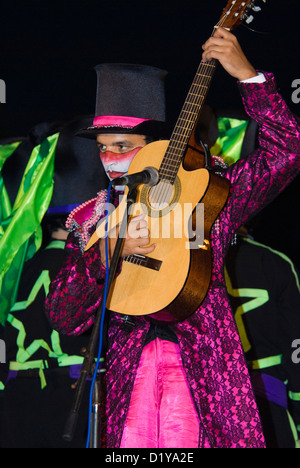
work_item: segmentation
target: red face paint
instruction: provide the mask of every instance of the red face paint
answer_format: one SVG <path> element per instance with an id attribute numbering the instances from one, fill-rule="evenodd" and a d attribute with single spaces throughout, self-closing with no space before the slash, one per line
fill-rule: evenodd
<path id="1" fill-rule="evenodd" d="M 100 151 L 100 158 L 104 168 L 110 180 L 127 174 L 130 164 L 136 154 L 143 146 L 139 146 L 125 153 L 117 153 L 109 151 L 103 152 Z"/>

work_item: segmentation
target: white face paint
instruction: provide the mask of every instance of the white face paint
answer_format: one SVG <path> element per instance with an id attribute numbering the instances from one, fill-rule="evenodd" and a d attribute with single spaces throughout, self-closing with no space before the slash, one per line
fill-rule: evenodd
<path id="1" fill-rule="evenodd" d="M 97 141 L 100 153 L 100 158 L 106 173 L 110 180 L 126 175 L 128 171 L 131 162 L 136 154 L 145 144 L 145 137 L 141 135 L 108 134 L 104 134 L 99 136 L 98 134 Z M 116 190 L 124 190 L 124 187 L 116 186 Z"/>
<path id="2" fill-rule="evenodd" d="M 100 158 L 102 162 L 104 168 L 110 180 L 120 177 L 127 174 L 130 164 L 134 157 L 141 147 L 139 147 L 127 153 L 123 153 L 120 158 L 120 155 L 113 152 L 108 151 L 104 153 L 100 151 Z"/>

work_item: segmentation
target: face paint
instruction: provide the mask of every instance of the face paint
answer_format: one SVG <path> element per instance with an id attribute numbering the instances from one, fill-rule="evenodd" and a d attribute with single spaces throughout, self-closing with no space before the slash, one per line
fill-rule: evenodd
<path id="1" fill-rule="evenodd" d="M 110 180 L 127 174 L 130 164 L 136 154 L 143 146 L 139 146 L 125 153 L 117 153 L 108 151 L 104 152 L 100 152 L 100 158 L 106 173 Z"/>

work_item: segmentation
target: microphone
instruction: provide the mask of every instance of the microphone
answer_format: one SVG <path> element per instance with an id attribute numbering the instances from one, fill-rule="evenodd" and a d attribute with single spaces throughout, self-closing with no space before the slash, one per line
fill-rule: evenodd
<path id="1" fill-rule="evenodd" d="M 112 180 L 112 186 L 118 186 L 127 185 L 131 188 L 136 187 L 141 184 L 152 186 L 157 184 L 159 180 L 159 173 L 155 168 L 151 167 L 146 167 L 143 171 L 129 175 L 126 175 Z"/>

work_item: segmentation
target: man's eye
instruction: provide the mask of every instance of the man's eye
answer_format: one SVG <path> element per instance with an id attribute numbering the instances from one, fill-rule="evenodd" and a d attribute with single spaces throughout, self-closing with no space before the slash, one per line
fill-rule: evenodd
<path id="1" fill-rule="evenodd" d="M 119 145 L 119 151 L 123 153 L 123 152 L 127 152 L 129 148 L 128 146 L 123 145 Z"/>
<path id="2" fill-rule="evenodd" d="M 104 145 L 98 144 L 99 151 L 101 152 L 105 152 L 106 150 L 106 146 Z"/>

